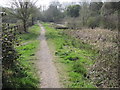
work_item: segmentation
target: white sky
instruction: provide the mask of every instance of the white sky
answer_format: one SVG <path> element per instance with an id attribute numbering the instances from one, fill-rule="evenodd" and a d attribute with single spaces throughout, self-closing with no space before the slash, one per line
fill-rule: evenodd
<path id="1" fill-rule="evenodd" d="M 37 3 L 37 5 L 44 5 L 48 6 L 50 2 L 55 1 L 59 1 L 60 3 L 65 2 L 77 2 L 82 0 L 38 0 Z M 0 6 L 9 6 L 9 3 L 13 0 L 0 0 Z M 35 1 L 37 0 L 32 0 Z"/>
<path id="2" fill-rule="evenodd" d="M 102 1 L 100 0 L 38 0 L 37 4 L 38 6 L 43 5 L 41 6 L 45 5 L 43 6 L 48 6 L 50 2 L 55 1 L 59 1 L 60 3 L 65 2 L 78 2 L 91 1 Z M 0 0 L 0 6 L 8 6 L 9 8 L 9 5 L 10 1 L 13 1 L 11 0 Z M 109 1 L 107 2 L 112 1 L 120 1 L 120 0 L 101 0 L 104 1 Z M 35 1 L 37 0 L 32 0 Z"/>

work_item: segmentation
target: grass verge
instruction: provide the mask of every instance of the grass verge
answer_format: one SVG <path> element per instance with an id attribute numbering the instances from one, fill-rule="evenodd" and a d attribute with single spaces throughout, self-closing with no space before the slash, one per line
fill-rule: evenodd
<path id="1" fill-rule="evenodd" d="M 83 42 L 76 39 L 72 38 L 68 36 L 63 33 L 63 30 L 58 30 L 60 29 L 55 30 L 50 24 L 44 23 L 43 24 L 47 31 L 46 34 L 47 39 L 48 43 L 54 46 L 55 47 L 54 54 L 56 57 L 55 63 L 57 64 L 58 71 L 60 75 L 60 80 L 63 84 L 65 88 L 93 88 L 95 87 L 93 83 L 89 80 L 89 75 L 86 73 L 89 71 L 89 67 L 94 64 L 95 60 L 95 58 L 97 55 L 95 50 L 93 50 L 91 45 L 83 43 Z"/>
<path id="2" fill-rule="evenodd" d="M 39 80 L 36 74 L 34 64 L 36 57 L 35 59 L 35 54 L 37 50 L 39 43 L 38 39 L 37 39 L 40 33 L 40 29 L 38 25 L 35 25 L 29 28 L 29 33 L 22 34 L 18 35 L 19 39 L 21 43 L 21 44 L 25 44 L 24 45 L 20 45 L 16 47 L 16 51 L 17 51 L 19 55 L 19 59 L 18 57 L 17 62 L 15 66 L 12 66 L 14 67 L 6 72 L 9 74 L 9 81 L 7 85 L 6 86 L 6 87 L 13 88 L 33 88 L 33 89 L 37 88 L 37 86 L 39 82 Z"/>

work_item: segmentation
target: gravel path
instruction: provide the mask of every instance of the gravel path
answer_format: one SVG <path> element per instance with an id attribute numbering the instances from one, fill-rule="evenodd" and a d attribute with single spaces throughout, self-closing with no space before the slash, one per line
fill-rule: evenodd
<path id="1" fill-rule="evenodd" d="M 39 40 L 40 38 L 40 50 L 38 50 L 37 54 L 38 60 L 37 65 L 39 72 L 38 72 L 40 76 L 41 80 L 39 81 L 41 81 L 40 86 L 40 88 L 60 88 L 60 86 L 58 77 L 57 73 L 58 74 L 55 66 L 53 61 L 51 60 L 53 59 L 52 54 L 51 54 L 48 46 L 47 43 L 45 35 L 45 31 L 44 27 L 40 24 L 41 30 L 41 34 Z"/>

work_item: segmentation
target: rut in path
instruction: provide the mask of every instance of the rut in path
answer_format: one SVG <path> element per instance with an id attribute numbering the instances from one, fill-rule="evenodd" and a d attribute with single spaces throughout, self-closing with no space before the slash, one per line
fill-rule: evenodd
<path id="1" fill-rule="evenodd" d="M 45 31 L 44 27 L 40 24 L 39 26 L 41 27 L 41 34 L 39 40 L 40 38 L 40 49 L 37 53 L 37 56 L 38 60 L 37 65 L 40 75 L 41 80 L 39 81 L 41 81 L 40 88 L 60 88 L 59 80 L 58 77 L 56 67 L 54 66 L 54 62 L 52 61 L 53 59 L 52 55 L 50 53 L 49 47 L 48 47 L 45 35 Z"/>

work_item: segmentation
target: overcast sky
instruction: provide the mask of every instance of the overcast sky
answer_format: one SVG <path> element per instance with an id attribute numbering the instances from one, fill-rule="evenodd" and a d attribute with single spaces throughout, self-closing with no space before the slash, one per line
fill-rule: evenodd
<path id="1" fill-rule="evenodd" d="M 48 6 L 50 2 L 54 1 L 58 1 L 62 3 L 63 2 L 77 2 L 81 0 L 38 0 L 37 3 L 37 5 L 44 5 Z M 0 0 L 0 6 L 9 6 L 9 2 L 13 1 L 11 0 Z M 36 0 L 34 0 L 34 1 L 35 1 Z"/>
<path id="2" fill-rule="evenodd" d="M 55 1 L 59 1 L 60 3 L 65 2 L 78 2 L 91 1 L 102 1 L 100 0 L 38 0 L 37 4 L 38 6 L 43 5 L 48 6 L 50 2 Z M 9 3 L 13 0 L 0 0 L 0 6 L 10 6 Z M 120 0 L 101 0 L 104 1 L 120 1 Z M 37 0 L 32 0 L 35 1 Z"/>

